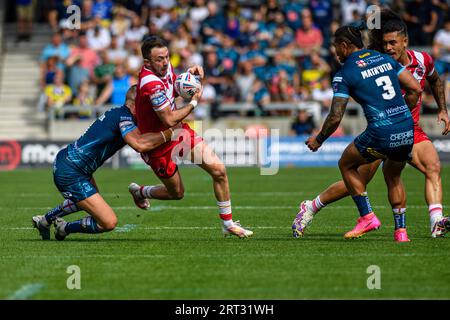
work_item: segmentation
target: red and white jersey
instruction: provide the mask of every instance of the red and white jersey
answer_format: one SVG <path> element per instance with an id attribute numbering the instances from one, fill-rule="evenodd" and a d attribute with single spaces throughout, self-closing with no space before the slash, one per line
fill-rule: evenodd
<path id="1" fill-rule="evenodd" d="M 164 125 L 156 113 L 166 108 L 173 110 L 177 107 L 175 103 L 176 92 L 174 89 L 174 85 L 176 78 L 172 65 L 170 65 L 165 77 L 161 78 L 156 75 L 150 70 L 143 66 L 140 71 L 137 86 L 135 103 L 136 109 L 136 118 L 138 127 L 141 133 L 158 132 L 168 129 L 168 126 Z M 164 152 L 164 150 L 171 147 L 173 141 L 170 141 L 151 151 L 150 154 L 160 154 Z"/>
<path id="2" fill-rule="evenodd" d="M 417 80 L 420 84 L 423 91 L 424 90 L 426 78 L 427 77 L 432 75 L 435 69 L 434 66 L 434 62 L 432 58 L 428 53 L 424 52 L 420 52 L 413 50 L 407 50 L 407 53 L 410 60 L 411 61 L 409 65 L 405 66 Z M 422 96 L 420 95 L 419 99 L 416 105 L 412 111 L 411 110 L 415 126 L 418 125 L 422 103 Z M 402 89 L 403 95 L 405 93 Z"/>

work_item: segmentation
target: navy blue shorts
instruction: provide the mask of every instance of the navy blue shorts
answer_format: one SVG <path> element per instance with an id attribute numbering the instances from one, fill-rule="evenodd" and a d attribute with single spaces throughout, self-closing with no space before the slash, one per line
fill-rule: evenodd
<path id="1" fill-rule="evenodd" d="M 58 152 L 58 153 L 53 164 L 53 171 L 54 183 L 65 199 L 69 199 L 76 203 L 86 199 L 98 192 L 95 187 L 91 182 L 92 177 L 82 173 L 80 169 L 73 165 L 71 161 L 67 160 L 67 150 L 66 148 Z"/>
<path id="2" fill-rule="evenodd" d="M 414 142 L 414 130 L 412 126 L 395 127 L 395 130 L 386 127 L 382 129 L 379 128 L 375 129 L 368 128 L 354 140 L 355 145 L 359 152 L 367 161 L 372 162 L 378 159 L 390 159 L 396 161 L 410 161 L 412 158 L 412 149 Z"/>

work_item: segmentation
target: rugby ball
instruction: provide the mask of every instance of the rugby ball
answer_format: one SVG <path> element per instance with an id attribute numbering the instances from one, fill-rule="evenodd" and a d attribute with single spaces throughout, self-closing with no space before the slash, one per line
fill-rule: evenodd
<path id="1" fill-rule="evenodd" d="M 187 100 L 190 100 L 195 93 L 196 90 L 201 88 L 201 83 L 198 77 L 188 72 L 186 72 L 178 75 L 175 82 L 175 90 L 177 91 L 178 95 Z"/>

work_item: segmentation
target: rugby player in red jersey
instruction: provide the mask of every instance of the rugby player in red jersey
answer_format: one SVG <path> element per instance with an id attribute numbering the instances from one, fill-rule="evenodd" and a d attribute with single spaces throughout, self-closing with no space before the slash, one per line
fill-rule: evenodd
<path id="1" fill-rule="evenodd" d="M 144 209 L 149 207 L 148 199 L 169 200 L 181 200 L 184 196 L 184 186 L 173 156 L 190 156 L 190 160 L 208 173 L 212 177 L 214 190 L 220 217 L 223 223 L 223 232 L 225 236 L 234 235 L 240 238 L 250 237 L 253 232 L 242 227 L 238 221 L 233 222 L 228 179 L 225 166 L 211 148 L 190 128 L 188 124 L 182 123 L 182 130 L 177 139 L 171 139 L 154 150 L 142 154 L 142 158 L 152 169 L 163 184 L 152 186 L 141 186 L 135 183 L 130 184 L 129 189 L 137 206 Z M 199 89 L 189 103 L 183 108 L 176 108 L 175 98 L 177 94 L 174 88 L 176 77 L 170 61 L 168 46 L 164 40 L 156 36 L 151 36 L 144 40 L 141 47 L 144 63 L 139 75 L 136 99 L 136 115 L 138 127 L 142 133 L 153 132 L 159 132 L 182 122 L 197 105 L 202 93 Z M 187 71 L 203 79 L 204 74 L 201 66 L 193 66 Z M 190 155 L 183 154 L 187 149 Z"/>

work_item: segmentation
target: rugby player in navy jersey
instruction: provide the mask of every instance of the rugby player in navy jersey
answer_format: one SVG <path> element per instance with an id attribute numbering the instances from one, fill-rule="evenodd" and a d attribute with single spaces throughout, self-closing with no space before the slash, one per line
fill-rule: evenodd
<path id="1" fill-rule="evenodd" d="M 43 215 L 39 215 L 32 218 L 33 226 L 37 229 L 44 240 L 50 239 L 50 228 L 53 223 L 55 227 L 55 238 L 62 241 L 69 233 L 101 233 L 113 230 L 117 224 L 117 218 L 113 210 L 99 193 L 98 188 L 93 177 L 94 172 L 119 150 L 127 144 L 139 153 L 146 152 L 151 150 L 166 142 L 171 140 L 173 132 L 171 128 L 161 132 L 141 134 L 134 121 L 135 107 L 136 86 L 131 86 L 127 93 L 125 104 L 120 107 L 110 109 L 96 120 L 79 139 L 60 150 L 55 159 L 53 166 L 54 183 L 65 199 L 62 203 Z M 67 223 L 62 217 L 82 210 L 86 211 L 89 215 L 79 220 Z M 146 209 L 148 202 L 145 198 L 135 202 L 141 209 Z"/>

